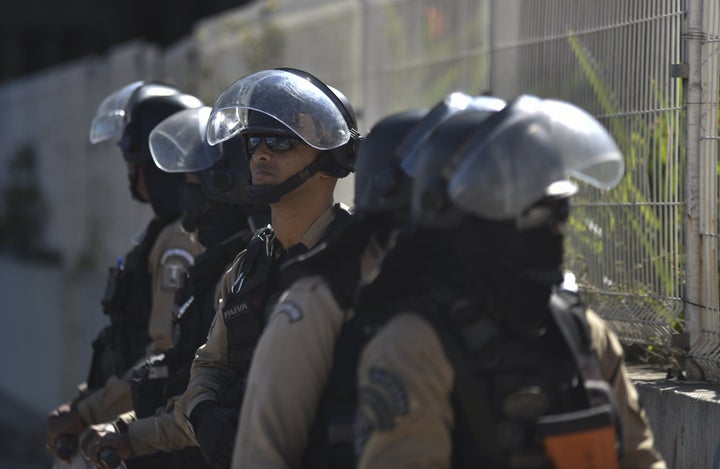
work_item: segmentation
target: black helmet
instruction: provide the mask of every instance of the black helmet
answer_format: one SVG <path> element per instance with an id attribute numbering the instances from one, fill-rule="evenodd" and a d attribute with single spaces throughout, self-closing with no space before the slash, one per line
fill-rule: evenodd
<path id="1" fill-rule="evenodd" d="M 451 235 L 458 263 L 467 271 L 469 281 L 488 289 L 504 304 L 504 311 L 513 311 L 514 316 L 540 303 L 546 303 L 551 287 L 562 282 L 563 235 L 554 226 L 568 217 L 569 199 L 578 188 L 567 179 L 569 175 L 601 188 L 612 188 L 621 178 L 624 168 L 622 156 L 611 136 L 591 115 L 568 103 L 523 95 L 499 111 L 476 122 L 475 110 L 463 111 L 446 120 L 428 138 L 417 161 L 417 173 L 414 180 L 412 214 L 415 221 L 424 226 L 451 228 Z M 520 323 L 535 327 L 542 318 L 525 317 Z M 448 221 L 449 207 L 456 216 Z"/>
<path id="2" fill-rule="evenodd" d="M 360 215 L 364 214 L 391 213 L 403 216 L 408 211 L 411 193 L 411 180 L 401 167 L 397 152 L 398 146 L 403 139 L 422 119 L 427 113 L 427 109 L 412 109 L 387 116 L 375 124 L 359 147 L 357 157 L 354 184 L 355 191 L 354 200 L 354 210 Z"/>
<path id="3" fill-rule="evenodd" d="M 186 109 L 201 107 L 203 103 L 197 98 L 169 85 L 158 83 L 148 83 L 140 81 L 129 84 L 114 92 L 104 99 L 99 107 L 91 125 L 90 138 L 91 143 L 100 143 L 121 133 L 121 137 L 118 143 L 123 153 L 124 158 L 129 162 L 140 163 L 148 162 L 152 160 L 147 141 L 149 134 L 158 123 L 173 113 Z"/>
<path id="4" fill-rule="evenodd" d="M 245 193 L 250 173 L 244 145 L 240 136 L 227 140 L 216 146 L 209 145 L 205 139 L 207 122 L 212 108 L 205 106 L 200 108 L 185 110 L 172 115 L 164 120 L 154 128 L 149 137 L 150 149 L 155 164 L 162 170 L 169 173 L 193 173 L 198 177 L 204 193 L 208 199 L 223 203 L 243 206 L 252 204 Z"/>
<path id="5" fill-rule="evenodd" d="M 497 98 L 484 96 L 476 98 L 457 93 L 453 93 L 437 104 L 417 126 L 410 132 L 401 146 L 402 167 L 414 178 L 411 202 L 413 220 L 417 225 L 435 228 L 445 228 L 457 224 L 465 215 L 450 203 L 446 195 L 448 172 L 447 167 L 452 167 L 462 153 L 467 135 L 479 128 L 492 116 L 505 106 L 505 102 Z"/>
<path id="6" fill-rule="evenodd" d="M 276 201 L 286 193 L 294 189 L 318 171 L 323 171 L 335 177 L 343 177 L 353 171 L 357 145 L 362 139 L 358 131 L 354 111 L 342 93 L 332 89 L 308 73 L 294 69 L 277 69 L 257 72 L 239 80 L 219 96 L 215 104 L 208 125 L 208 142 L 215 145 L 236 135 L 261 134 L 288 135 L 297 138 L 320 151 L 315 161 L 290 179 L 276 186 L 250 186 L 249 193 L 252 199 L 271 203 Z"/>
<path id="7" fill-rule="evenodd" d="M 160 83 L 147 83 L 140 81 L 129 84 L 106 97 L 99 107 L 91 125 L 90 134 L 90 142 L 96 143 L 108 140 L 120 134 L 119 146 L 126 161 L 142 166 L 151 205 L 157 215 L 167 215 L 180 213 L 179 191 L 185 176 L 165 173 L 159 170 L 152 161 L 148 141 L 149 134 L 158 123 L 170 115 L 182 110 L 202 106 L 202 102 L 197 98 L 187 94 L 174 87 Z M 137 193 L 135 174 L 131 173 L 131 191 L 136 199 L 142 200 Z"/>
<path id="8" fill-rule="evenodd" d="M 588 113 L 570 103 L 554 100 L 544 100 L 531 96 L 521 96 L 480 126 L 468 133 L 451 166 L 443 166 L 442 171 L 447 174 L 447 196 L 457 208 L 477 217 L 489 220 L 513 220 L 517 223 L 523 223 L 522 217 L 530 207 L 541 201 L 571 197 L 578 188 L 566 178 L 571 176 L 602 189 L 612 188 L 619 182 L 624 171 L 623 157 L 614 140 L 604 127 Z"/>

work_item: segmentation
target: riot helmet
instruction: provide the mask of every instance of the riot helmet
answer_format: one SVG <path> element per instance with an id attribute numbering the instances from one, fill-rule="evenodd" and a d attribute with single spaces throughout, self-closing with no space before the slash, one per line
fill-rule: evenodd
<path id="1" fill-rule="evenodd" d="M 97 143 L 120 136 L 118 143 L 124 158 L 134 168 L 129 171 L 131 193 L 135 199 L 150 203 L 157 215 L 168 215 L 178 213 L 180 209 L 179 189 L 184 180 L 184 175 L 169 174 L 159 170 L 152 161 L 148 141 L 149 134 L 159 122 L 178 111 L 202 106 L 202 102 L 197 98 L 167 84 L 137 81 L 120 88 L 106 97 L 100 105 L 92 122 L 90 132 L 90 142 Z M 149 200 L 144 200 L 137 190 L 137 167 L 141 167 L 145 179 Z"/>
<path id="2" fill-rule="evenodd" d="M 417 158 L 423 145 L 435 129 L 445 120 L 457 113 L 470 109 L 492 112 L 502 109 L 506 104 L 503 100 L 493 97 L 485 97 L 475 98 L 463 92 L 452 92 L 433 107 L 426 116 L 404 139 L 398 148 L 398 154 L 402 156 L 402 168 L 411 176 L 415 176 Z"/>
<path id="3" fill-rule="evenodd" d="M 435 106 L 419 124 L 409 133 L 400 149 L 403 169 L 414 177 L 411 201 L 414 224 L 429 228 L 446 228 L 457 224 L 465 215 L 450 203 L 447 196 L 448 169 L 456 164 L 462 153 L 462 149 L 467 135 L 479 127 L 505 106 L 505 102 L 499 98 L 482 96 L 475 98 L 465 99 L 466 95 L 454 93 Z"/>
<path id="4" fill-rule="evenodd" d="M 563 239 L 562 224 L 569 215 L 569 198 L 577 192 L 577 186 L 568 178 L 573 177 L 601 189 L 610 189 L 618 183 L 624 173 L 624 160 L 613 138 L 601 124 L 585 111 L 569 103 L 530 96 L 520 96 L 466 140 L 460 162 L 449 175 L 447 193 L 454 206 L 476 218 L 490 222 L 483 230 L 487 233 L 497 232 L 496 253 L 504 252 L 509 271 L 521 272 L 537 285 L 554 285 L 562 282 Z"/>
<path id="5" fill-rule="evenodd" d="M 354 186 L 355 187 L 354 202 L 355 213 L 359 216 L 378 214 L 386 214 L 402 218 L 409 214 L 409 205 L 411 193 L 411 179 L 400 166 L 401 161 L 397 153 L 398 146 L 402 140 L 423 118 L 428 113 L 427 109 L 412 109 L 387 116 L 374 125 L 359 148 L 356 163 Z"/>
<path id="6" fill-rule="evenodd" d="M 309 73 L 295 69 L 275 69 L 258 72 L 240 79 L 218 97 L 208 122 L 207 137 L 209 144 L 214 145 L 237 135 L 246 137 L 257 135 L 285 136 L 295 138 L 320 151 L 316 159 L 307 167 L 283 183 L 273 186 L 248 186 L 248 194 L 252 200 L 268 203 L 274 203 L 287 193 L 293 190 L 318 171 L 322 171 L 334 177 L 344 177 L 353 171 L 357 147 L 362 138 L 358 130 L 354 111 L 342 93 L 331 88 Z"/>
<path id="7" fill-rule="evenodd" d="M 183 203 L 185 211 L 182 218 L 183 228 L 187 231 L 197 233 L 198 239 L 204 246 L 209 247 L 249 224 L 254 231 L 260 224 L 267 223 L 266 210 L 254 206 L 245 193 L 249 174 L 249 164 L 244 152 L 244 146 L 240 137 L 234 137 L 215 146 L 209 145 L 206 140 L 206 127 L 211 108 L 205 106 L 178 112 L 165 119 L 151 132 L 149 140 L 151 153 L 155 164 L 162 170 L 169 173 L 191 173 L 197 178 L 197 183 L 186 183 L 183 187 Z"/>
<path id="8" fill-rule="evenodd" d="M 208 105 L 200 108 L 190 109 L 179 112 L 162 121 L 150 134 L 150 149 L 156 165 L 167 173 L 193 173 L 198 178 L 207 198 L 219 202 L 242 206 L 253 205 L 246 195 L 246 188 L 250 172 L 243 142 L 239 135 L 214 146 L 209 145 L 205 137 L 207 124 L 211 109 Z"/>
<path id="9" fill-rule="evenodd" d="M 571 104 L 529 96 L 521 96 L 479 125 L 467 128 L 464 136 L 438 130 L 431 135 L 426 145 L 440 152 L 459 138 L 463 142 L 455 148 L 453 156 L 438 165 L 437 154 L 422 154 L 417 168 L 431 166 L 441 176 L 442 185 L 438 186 L 438 179 L 421 177 L 420 168 L 414 182 L 414 201 L 441 190 L 447 204 L 465 217 L 457 217 L 449 228 L 456 260 L 476 292 L 480 292 L 495 306 L 486 308 L 512 329 L 534 332 L 541 331 L 547 314 L 537 314 L 539 305 L 546 305 L 553 288 L 562 282 L 563 240 L 562 224 L 569 217 L 569 198 L 577 192 L 577 186 L 569 178 L 573 177 L 607 190 L 618 183 L 624 170 L 622 155 L 608 132 L 591 115 Z M 414 203 L 413 218 L 424 225 L 437 225 L 444 215 L 431 204 Z M 449 118 L 444 124 L 454 125 Z"/>
<path id="10" fill-rule="evenodd" d="M 475 216 L 490 220 L 515 220 L 522 223 L 522 217 L 530 207 L 544 199 L 568 198 L 578 189 L 567 177 L 573 177 L 601 189 L 610 189 L 618 183 L 624 172 L 623 158 L 613 138 L 602 125 L 590 115 L 572 104 L 555 100 L 544 100 L 531 96 L 521 96 L 466 139 L 459 157 L 462 161 L 454 167 L 448 181 L 448 196 L 457 207 Z"/>

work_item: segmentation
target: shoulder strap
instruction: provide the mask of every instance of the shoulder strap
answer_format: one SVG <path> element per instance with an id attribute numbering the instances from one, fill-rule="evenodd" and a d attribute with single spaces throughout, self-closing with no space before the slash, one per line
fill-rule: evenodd
<path id="1" fill-rule="evenodd" d="M 189 268 L 188 273 L 187 296 L 192 295 L 209 287 L 211 283 L 216 283 L 219 276 L 236 254 L 246 248 L 253 235 L 251 231 L 246 229 L 205 250 L 195 258 L 195 263 Z"/>
<path id="2" fill-rule="evenodd" d="M 574 357 L 575 362 L 585 381 L 603 381 L 592 342 L 591 332 L 586 317 L 586 307 L 577 294 L 566 290 L 558 290 L 551 295 L 550 302 L 550 310 L 552 317 Z M 591 406 L 599 396 L 593 396 L 588 389 Z"/>
<path id="3" fill-rule="evenodd" d="M 464 434 L 469 438 L 472 447 L 477 456 L 477 461 L 496 462 L 502 461 L 502 456 L 498 445 L 485 445 L 478 447 L 477 442 L 492 442 L 497 440 L 497 431 L 488 423 L 494 421 L 489 397 L 490 393 L 486 383 L 477 378 L 475 362 L 466 352 L 464 345 L 466 340 L 452 318 L 452 312 L 457 306 L 449 290 L 435 289 L 425 298 L 419 298 L 413 310 L 418 311 L 425 319 L 429 321 L 440 339 L 448 359 L 452 365 L 455 373 L 455 380 L 451 398 L 459 416 L 465 416 L 457 419 L 453 433 Z M 453 454 L 453 462 L 457 459 Z"/>
<path id="4" fill-rule="evenodd" d="M 622 454 L 622 428 L 615 396 L 607 382 L 603 379 L 594 347 L 592 343 L 592 337 L 586 314 L 587 309 L 577 293 L 563 289 L 559 289 L 550 296 L 550 310 L 553 318 L 573 355 L 576 365 L 583 379 L 587 396 L 591 407 L 610 406 L 616 429 L 619 447 L 617 453 Z"/>

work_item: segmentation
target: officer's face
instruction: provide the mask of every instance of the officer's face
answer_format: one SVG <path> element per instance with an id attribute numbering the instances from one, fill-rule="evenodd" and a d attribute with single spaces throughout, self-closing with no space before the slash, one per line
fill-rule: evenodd
<path id="1" fill-rule="evenodd" d="M 300 141 L 295 141 L 291 148 L 281 151 L 272 151 L 263 140 L 262 143 L 253 151 L 250 161 L 250 167 L 253 185 L 276 185 L 285 181 L 299 172 L 312 162 L 318 154 L 318 150 L 311 147 Z"/>

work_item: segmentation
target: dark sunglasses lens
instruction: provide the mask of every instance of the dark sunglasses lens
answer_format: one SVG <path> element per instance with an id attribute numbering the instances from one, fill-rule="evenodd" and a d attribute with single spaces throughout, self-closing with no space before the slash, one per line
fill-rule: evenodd
<path id="1" fill-rule="evenodd" d="M 294 146 L 295 140 L 291 138 L 287 137 L 265 137 L 265 142 L 269 149 L 275 152 L 282 152 L 290 150 Z"/>
<path id="2" fill-rule="evenodd" d="M 263 140 L 267 148 L 274 152 L 284 152 L 293 148 L 295 144 L 296 140 L 291 137 L 261 136 L 250 136 L 247 140 L 247 149 L 250 154 L 254 153 L 260 145 Z"/>
<path id="3" fill-rule="evenodd" d="M 249 154 L 253 154 L 257 149 L 259 147 L 262 140 L 262 137 L 256 136 L 251 136 L 247 138 L 247 150 Z"/>

